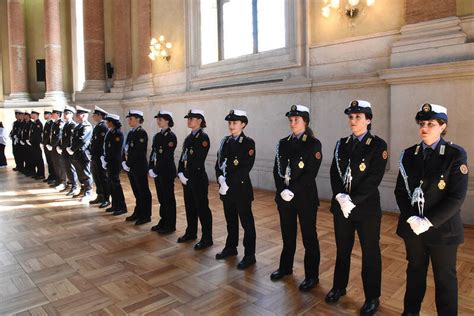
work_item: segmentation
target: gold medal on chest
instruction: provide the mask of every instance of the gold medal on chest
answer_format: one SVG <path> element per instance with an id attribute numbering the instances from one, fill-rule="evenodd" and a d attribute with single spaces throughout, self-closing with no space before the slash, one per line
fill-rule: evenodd
<path id="1" fill-rule="evenodd" d="M 438 183 L 438 187 L 440 190 L 444 190 L 446 186 L 446 181 L 445 183 L 444 179 L 440 179 L 440 181 Z"/>
<path id="2" fill-rule="evenodd" d="M 362 172 L 364 172 L 366 169 L 366 165 L 363 161 L 359 166 L 359 170 Z"/>
<path id="3" fill-rule="evenodd" d="M 302 161 L 300 161 L 298 165 L 298 166 L 300 169 L 304 168 L 304 162 Z"/>
<path id="4" fill-rule="evenodd" d="M 163 149 L 161 147 L 158 152 L 161 154 L 163 153 Z"/>
<path id="5" fill-rule="evenodd" d="M 239 162 L 236 158 L 233 162 L 236 167 L 239 163 Z"/>
<path id="6" fill-rule="evenodd" d="M 194 149 L 190 149 L 189 152 L 191 155 L 192 155 L 194 151 L 192 150 Z"/>

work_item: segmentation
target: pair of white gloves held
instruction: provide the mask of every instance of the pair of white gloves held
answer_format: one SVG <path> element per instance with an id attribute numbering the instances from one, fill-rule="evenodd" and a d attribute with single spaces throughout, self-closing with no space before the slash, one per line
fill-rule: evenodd
<path id="1" fill-rule="evenodd" d="M 411 216 L 411 217 L 407 219 L 407 224 L 408 222 L 410 226 L 413 231 L 416 235 L 419 235 L 429 230 L 429 228 L 433 226 L 433 224 L 427 219 L 429 218 L 423 217 L 424 218 L 417 216 Z"/>
<path id="2" fill-rule="evenodd" d="M 349 195 L 344 193 L 339 193 L 335 197 L 341 207 L 341 209 L 345 218 L 347 218 L 350 216 L 351 212 L 355 207 L 355 205 L 352 201 Z"/>
<path id="3" fill-rule="evenodd" d="M 227 191 L 228 191 L 229 187 L 226 182 L 226 178 L 222 175 L 221 174 L 218 178 L 218 181 L 220 185 L 219 192 L 219 194 L 224 195 L 226 195 Z"/>
<path id="4" fill-rule="evenodd" d="M 182 184 L 185 185 L 186 185 L 188 181 L 188 177 L 187 179 L 181 171 L 179 174 L 178 172 L 178 177 Z"/>

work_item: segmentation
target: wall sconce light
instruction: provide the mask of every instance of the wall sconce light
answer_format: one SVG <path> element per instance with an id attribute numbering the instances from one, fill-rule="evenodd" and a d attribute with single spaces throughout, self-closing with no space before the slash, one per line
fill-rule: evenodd
<path id="1" fill-rule="evenodd" d="M 156 60 L 157 57 L 160 57 L 167 62 L 171 59 L 170 50 L 172 46 L 171 42 L 165 42 L 165 37 L 162 35 L 160 35 L 158 41 L 156 38 L 152 38 L 150 42 L 150 52 L 148 56 L 152 61 Z"/>
<path id="2" fill-rule="evenodd" d="M 363 12 L 366 7 L 370 7 L 375 4 L 375 0 L 367 0 L 363 1 L 359 0 L 346 0 L 346 4 L 342 9 L 341 4 L 341 0 L 324 0 L 322 9 L 321 14 L 328 19 L 331 14 L 331 8 L 339 12 L 339 14 L 344 15 L 351 19 L 356 18 L 359 14 Z"/>

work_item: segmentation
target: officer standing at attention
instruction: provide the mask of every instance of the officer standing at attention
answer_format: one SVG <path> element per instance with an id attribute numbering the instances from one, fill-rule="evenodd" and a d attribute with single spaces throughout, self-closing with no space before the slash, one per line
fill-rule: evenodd
<path id="1" fill-rule="evenodd" d="M 42 141 L 43 125 L 39 118 L 39 112 L 35 110 L 32 110 L 31 115 L 33 121 L 32 121 L 28 143 L 30 145 L 32 165 L 33 175 L 33 179 L 41 180 L 45 178 L 44 161 L 43 162 L 42 151 L 40 145 Z"/>
<path id="2" fill-rule="evenodd" d="M 58 191 L 62 191 L 66 189 L 67 180 L 66 179 L 66 169 L 64 160 L 62 156 L 61 144 L 62 132 L 64 127 L 65 121 L 61 118 L 62 114 L 62 109 L 53 108 L 52 114 L 52 118 L 54 121 L 51 128 L 51 135 L 50 144 L 46 145 L 47 150 L 51 152 L 52 160 L 54 164 L 55 178 L 56 182 L 49 185 L 53 187 Z"/>
<path id="3" fill-rule="evenodd" d="M 381 287 L 381 258 L 379 242 L 380 237 L 381 209 L 378 187 L 383 177 L 388 157 L 387 146 L 384 140 L 370 133 L 373 114 L 370 103 L 363 100 L 354 100 L 344 112 L 348 117 L 348 124 L 352 132 L 350 136 L 340 139 L 336 144 L 334 155 L 330 171 L 331 184 L 333 193 L 331 208 L 333 214 L 337 253 L 333 284 L 332 288 L 326 297 L 326 303 L 336 303 L 341 296 L 345 295 L 349 277 L 351 255 L 354 242 L 355 231 L 357 231 L 362 249 L 362 276 L 365 298 L 365 302 L 360 310 L 361 315 L 372 315 L 378 310 Z"/>
<path id="4" fill-rule="evenodd" d="M 305 250 L 304 264 L 305 270 L 305 279 L 299 286 L 300 291 L 309 291 L 319 283 L 319 274 L 320 252 L 316 229 L 317 212 L 319 205 L 319 200 L 316 182 L 316 178 L 320 167 L 322 158 L 320 141 L 316 139 L 309 125 L 310 119 L 308 107 L 301 105 L 292 105 L 290 111 L 286 113 L 292 134 L 280 140 L 277 146 L 273 174 L 277 190 L 275 200 L 278 207 L 283 244 L 279 268 L 271 274 L 271 280 L 276 281 L 292 273 L 295 250 L 296 250 L 297 218 L 298 216 Z"/>
<path id="5" fill-rule="evenodd" d="M 21 138 L 20 143 L 22 146 L 22 151 L 24 166 L 24 172 L 23 172 L 25 176 L 34 176 L 33 167 L 33 162 L 31 150 L 31 144 L 29 140 L 31 128 L 32 128 L 31 113 L 29 110 L 25 110 L 23 127 L 21 130 Z"/>
<path id="6" fill-rule="evenodd" d="M 23 111 L 16 108 L 15 112 L 15 116 L 16 120 L 14 122 L 11 130 L 9 135 L 12 141 L 12 150 L 15 162 L 15 167 L 12 169 L 15 171 L 20 171 L 21 169 L 20 165 L 19 140 L 19 136 L 20 128 L 23 117 Z"/>
<path id="7" fill-rule="evenodd" d="M 172 112 L 160 110 L 155 117 L 158 126 L 161 130 L 154 136 L 153 140 L 152 149 L 149 161 L 149 176 L 154 178 L 155 186 L 160 206 L 159 214 L 161 218 L 157 225 L 153 226 L 150 230 L 163 234 L 168 234 L 176 230 L 176 202 L 174 190 L 174 181 L 176 177 L 176 168 L 174 160 L 174 154 L 177 144 L 177 139 L 175 135 L 171 130 L 174 125 Z"/>
<path id="8" fill-rule="evenodd" d="M 142 111 L 134 110 L 130 110 L 127 116 L 129 126 L 132 128 L 127 137 L 125 149 L 125 158 L 122 164 L 123 169 L 127 172 L 136 201 L 136 205 L 133 214 L 125 219 L 128 221 L 135 221 L 135 225 L 141 225 L 151 221 L 151 208 L 152 200 L 148 182 L 148 172 L 147 149 L 148 138 L 147 133 L 141 125 L 144 120 Z"/>
<path id="9" fill-rule="evenodd" d="M 200 241 L 194 245 L 194 249 L 199 250 L 207 248 L 213 245 L 212 232 L 212 214 L 209 207 L 208 190 L 209 180 L 205 168 L 205 161 L 209 150 L 210 144 L 209 137 L 203 130 L 206 126 L 203 110 L 193 109 L 186 114 L 187 125 L 192 131 L 186 138 L 184 142 L 178 168 L 178 176 L 183 186 L 184 199 L 186 212 L 187 226 L 185 234 L 178 238 L 177 242 L 181 243 L 197 239 L 198 217 L 200 221 L 202 229 L 202 236 Z"/>
<path id="10" fill-rule="evenodd" d="M 75 196 L 79 195 L 80 191 L 80 187 L 78 185 L 78 178 L 76 170 L 72 162 L 72 154 L 66 150 L 71 146 L 73 131 L 77 124 L 73 118 L 76 112 L 74 108 L 70 106 L 65 106 L 64 110 L 63 115 L 65 122 L 62 132 L 61 143 L 60 147 L 57 148 L 58 152 L 62 155 L 64 162 L 68 182 L 71 186 L 69 191 L 65 196 Z"/>
<path id="11" fill-rule="evenodd" d="M 105 136 L 108 130 L 105 119 L 107 112 L 98 106 L 95 106 L 92 117 L 96 124 L 93 130 L 91 143 L 88 153 L 91 157 L 91 170 L 96 189 L 97 197 L 89 204 L 99 204 L 99 208 L 105 208 L 111 205 L 109 199 L 110 195 L 110 190 L 108 184 L 106 169 L 102 167 L 102 163 L 100 158 L 104 155 L 104 144 Z"/>
<path id="12" fill-rule="evenodd" d="M 256 263 L 255 254 L 256 234 L 254 220 L 251 206 L 253 199 L 253 189 L 249 174 L 254 165 L 255 157 L 255 144 L 254 140 L 244 134 L 243 129 L 248 125 L 248 118 L 246 112 L 241 110 L 231 110 L 225 118 L 228 123 L 230 135 L 223 138 L 218 151 L 215 168 L 217 180 L 220 186 L 219 192 L 220 198 L 223 202 L 225 216 L 227 224 L 227 231 L 228 235 L 224 249 L 215 255 L 217 260 L 224 259 L 238 254 L 237 249 L 239 237 L 239 216 L 241 221 L 244 232 L 243 242 L 245 250 L 245 254 L 242 260 L 238 263 L 237 268 L 242 270 Z"/>
<path id="13" fill-rule="evenodd" d="M 105 118 L 108 130 L 105 136 L 104 143 L 104 155 L 100 157 L 102 167 L 105 171 L 106 169 L 108 185 L 112 199 L 112 206 L 106 209 L 106 212 L 113 212 L 114 217 L 115 216 L 127 213 L 127 207 L 125 201 L 124 195 L 120 180 L 120 172 L 122 168 L 122 146 L 124 141 L 124 137 L 121 128 L 120 118 L 118 115 L 109 113 Z"/>
<path id="14" fill-rule="evenodd" d="M 406 149 L 401 153 L 400 168 L 395 191 L 396 198 L 400 211 L 397 233 L 405 242 L 408 263 L 403 315 L 419 315 L 426 288 L 426 279 L 429 261 L 432 265 L 435 287 L 435 298 L 438 315 L 458 315 L 458 289 L 456 273 L 456 261 L 458 245 L 464 242 L 463 224 L 460 214 L 460 208 L 466 196 L 468 181 L 467 155 L 462 147 L 446 142 L 443 138 L 447 131 L 448 114 L 444 106 L 426 103 L 421 106 L 415 118 L 419 126 L 419 134 L 421 142 Z"/>
<path id="15" fill-rule="evenodd" d="M 47 149 L 46 145 L 50 145 L 51 133 L 51 129 L 54 122 L 51 118 L 52 114 L 51 110 L 44 110 L 43 116 L 45 120 L 42 137 L 43 150 L 45 155 L 48 168 L 48 177 L 42 182 L 48 182 L 46 183 L 51 184 L 55 182 L 55 177 L 54 164 L 52 158 L 51 151 Z"/>
<path id="16" fill-rule="evenodd" d="M 73 131 L 71 145 L 65 149 L 72 157 L 72 163 L 77 173 L 78 179 L 82 186 L 83 196 L 80 201 L 87 204 L 91 200 L 92 194 L 92 175 L 90 169 L 90 156 L 87 152 L 92 138 L 92 126 L 88 120 L 88 116 L 91 110 L 76 105 L 76 120 L 78 123 Z M 78 193 L 73 196 L 75 198 L 80 196 L 82 194 Z"/>

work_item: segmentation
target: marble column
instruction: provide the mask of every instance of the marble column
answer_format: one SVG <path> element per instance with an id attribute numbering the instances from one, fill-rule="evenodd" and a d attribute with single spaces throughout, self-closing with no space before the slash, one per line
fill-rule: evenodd
<path id="1" fill-rule="evenodd" d="M 47 100 L 64 103 L 66 100 L 63 90 L 62 65 L 61 44 L 60 13 L 60 0 L 44 0 L 44 36 L 46 72 L 46 89 L 45 100 Z"/>
<path id="2" fill-rule="evenodd" d="M 24 0 L 8 0 L 7 4 L 8 14 L 8 31 L 9 53 L 10 83 L 11 91 L 10 96 L 10 100 L 15 101 L 29 101 L 28 85 L 27 62 L 25 28 Z"/>
<path id="3" fill-rule="evenodd" d="M 114 52 L 114 88 L 123 88 L 126 80 L 131 78 L 132 62 L 131 58 L 132 54 L 131 45 L 131 5 L 130 0 L 114 0 L 112 5 L 113 15 L 113 26 Z"/>
<path id="4" fill-rule="evenodd" d="M 428 1 L 424 0 L 406 0 L 405 11 L 405 20 L 407 24 L 413 24 L 441 18 L 451 17 L 456 15 L 456 0 L 432 0 Z"/>
<path id="5" fill-rule="evenodd" d="M 138 13 L 138 36 L 139 58 L 139 76 L 149 74 L 152 72 L 151 67 L 151 61 L 148 56 L 149 52 L 149 45 L 151 37 L 151 0 L 142 0 L 137 3 L 138 7 L 137 9 Z"/>
<path id="6" fill-rule="evenodd" d="M 85 90 L 104 90 L 105 80 L 105 55 L 104 32 L 104 5 L 103 0 L 84 0 L 83 5 L 84 27 L 84 46 L 85 68 Z"/>

